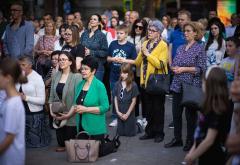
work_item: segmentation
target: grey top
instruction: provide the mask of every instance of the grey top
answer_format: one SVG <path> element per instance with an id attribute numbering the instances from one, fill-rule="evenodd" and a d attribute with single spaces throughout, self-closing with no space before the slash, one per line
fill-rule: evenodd
<path id="1" fill-rule="evenodd" d="M 63 100 L 62 100 L 66 105 L 68 109 L 69 110 L 70 110 L 74 102 L 74 96 L 76 95 L 75 93 L 75 89 L 77 85 L 82 79 L 81 75 L 77 73 L 72 73 L 70 72 L 66 82 L 64 86 L 62 96 Z M 62 74 L 61 70 L 60 72 L 59 70 L 54 76 L 52 80 L 50 93 L 49 102 L 51 104 L 53 102 L 59 101 L 60 100 L 56 91 L 57 86 L 61 78 Z M 76 126 L 75 117 L 75 115 L 69 119 L 67 123 L 68 126 Z"/>

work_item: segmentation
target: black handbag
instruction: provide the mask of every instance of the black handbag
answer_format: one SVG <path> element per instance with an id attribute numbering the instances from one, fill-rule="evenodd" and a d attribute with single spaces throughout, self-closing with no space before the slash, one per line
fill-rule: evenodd
<path id="1" fill-rule="evenodd" d="M 204 96 L 204 94 L 202 90 L 202 88 L 196 86 L 190 85 L 192 84 L 183 83 L 182 86 L 183 93 L 182 100 L 181 104 L 186 107 L 192 109 L 194 109 L 199 110 L 202 104 Z"/>
<path id="2" fill-rule="evenodd" d="M 157 70 L 156 68 L 154 74 L 150 74 L 149 78 L 148 79 L 146 88 L 146 92 L 150 94 L 158 95 L 162 93 L 167 93 L 169 92 L 170 82 L 170 74 L 166 74 L 166 71 L 164 65 L 162 61 L 160 61 L 160 67 L 163 71 L 163 74 L 159 74 L 158 75 Z"/>

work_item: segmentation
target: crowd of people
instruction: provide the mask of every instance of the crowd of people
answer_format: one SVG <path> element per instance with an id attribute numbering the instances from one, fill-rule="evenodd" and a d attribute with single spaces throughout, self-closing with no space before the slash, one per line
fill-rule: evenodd
<path id="1" fill-rule="evenodd" d="M 96 13 L 91 15 L 85 26 L 82 20 L 80 12 L 68 13 L 65 18 L 58 16 L 54 19 L 50 13 L 46 13 L 41 20 L 27 20 L 24 16 L 22 3 L 12 3 L 10 10 L 11 15 L 9 23 L 5 23 L 1 11 L 0 16 L 1 54 L 0 67 L 0 164 L 25 164 L 25 147 L 35 148 L 48 146 L 51 142 L 51 128 L 55 128 L 58 145 L 56 152 L 65 152 L 65 141 L 74 138 L 79 132 L 86 131 L 92 138 L 103 142 L 107 130 L 106 115 L 107 111 L 112 110 L 112 120 L 109 126 L 117 128 L 117 134 L 121 136 L 135 136 L 142 128 L 145 132 L 138 140 L 154 139 L 155 144 L 164 141 L 165 97 L 172 99 L 172 122 L 167 124 L 174 129 L 174 138 L 163 146 L 167 148 L 183 146 L 183 151 L 186 151 L 185 163 L 190 165 L 198 161 L 199 165 L 222 164 L 240 165 L 240 105 L 240 14 L 231 14 L 231 25 L 225 27 L 218 16 L 216 11 L 210 11 L 208 18 L 202 18 L 196 21 L 191 21 L 191 13 L 186 10 L 179 10 L 176 18 L 164 14 L 160 20 L 145 17 L 141 18 L 137 11 L 127 11 L 121 21 L 117 10 L 111 10 L 111 16 L 104 14 L 100 15 Z M 187 106 L 182 104 L 184 83 L 188 83 L 203 90 L 204 96 L 201 106 Z M 171 79 L 169 92 L 152 93 L 147 91 L 148 81 L 152 74 L 170 75 Z M 182 114 L 185 110 L 187 125 L 186 140 L 183 144 L 182 129 Z M 56 111 L 56 105 L 62 105 L 61 112 Z"/>

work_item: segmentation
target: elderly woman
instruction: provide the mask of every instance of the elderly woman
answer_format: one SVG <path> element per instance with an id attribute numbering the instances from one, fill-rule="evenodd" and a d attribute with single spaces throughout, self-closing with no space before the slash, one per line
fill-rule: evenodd
<path id="1" fill-rule="evenodd" d="M 206 70 L 206 56 L 203 45 L 197 42 L 201 39 L 200 30 L 197 23 L 191 22 L 184 25 L 183 30 L 184 28 L 184 33 L 187 44 L 180 46 L 177 50 L 176 56 L 173 61 L 171 68 L 173 70 L 174 74 L 173 80 L 170 88 L 173 93 L 172 109 L 174 126 L 174 137 L 169 143 L 165 144 L 166 148 L 178 146 L 183 146 L 182 137 L 182 118 L 183 106 L 181 106 L 182 96 L 183 95 L 182 88 L 182 84 L 192 82 L 192 85 L 199 87 L 201 87 L 201 77 L 202 73 Z M 185 111 L 187 123 L 187 136 L 186 143 L 183 149 L 184 151 L 188 151 L 191 147 L 193 143 L 193 136 L 196 125 L 197 117 L 197 110 L 189 107 L 185 107 Z"/>
<path id="2" fill-rule="evenodd" d="M 78 84 L 75 92 L 75 96 L 74 100 L 76 105 L 70 110 L 72 111 L 63 117 L 67 118 L 77 112 L 76 118 L 77 116 L 77 126 L 78 132 L 85 131 L 90 135 L 92 139 L 103 141 L 104 139 L 104 135 L 107 131 L 106 126 L 105 114 L 109 109 L 109 105 L 107 93 L 104 84 L 100 81 L 94 76 L 98 66 L 98 62 L 95 58 L 91 56 L 87 56 L 82 62 L 81 71 L 82 76 L 84 80 Z"/>
<path id="3" fill-rule="evenodd" d="M 90 28 L 83 33 L 81 37 L 80 42 L 85 48 L 85 56 L 86 56 L 90 55 L 95 57 L 97 59 L 98 63 L 98 68 L 96 72 L 96 77 L 100 80 L 102 81 L 103 80 L 104 70 L 104 64 L 106 61 L 106 60 L 108 53 L 108 43 L 106 37 L 106 35 L 101 32 L 101 24 L 102 20 L 100 15 L 98 14 L 93 14 L 90 19 L 89 22 L 89 26 Z"/>
<path id="4" fill-rule="evenodd" d="M 32 60 L 30 57 L 26 56 L 22 56 L 19 60 L 20 67 L 27 77 L 28 81 L 28 83 L 24 84 L 18 84 L 16 87 L 18 91 L 19 91 L 22 98 L 25 109 L 26 115 L 26 146 L 35 148 L 36 147 L 41 147 L 48 146 L 50 143 L 51 138 L 48 125 L 47 125 L 45 121 L 45 117 L 43 108 L 45 101 L 45 86 L 42 78 L 38 73 L 33 70 L 32 69 Z"/>
<path id="5" fill-rule="evenodd" d="M 164 69 L 160 67 L 160 63 L 163 63 L 166 73 L 168 73 L 167 65 L 168 57 L 168 50 L 166 42 L 161 39 L 161 34 L 164 28 L 163 24 L 158 20 L 150 21 L 148 28 L 148 40 L 143 43 L 141 50 L 133 63 L 131 60 L 125 60 L 125 62 L 129 62 L 136 65 L 141 67 L 140 74 L 140 83 L 142 88 L 141 92 L 142 108 L 146 113 L 147 125 L 145 129 L 145 134 L 139 138 L 142 140 L 150 139 L 154 138 L 154 142 L 158 143 L 164 140 L 164 115 L 165 107 L 164 109 L 165 101 L 165 93 L 160 93 L 156 95 L 151 94 L 146 92 L 147 83 L 149 76 L 157 71 L 158 75 L 164 73 Z"/>
<path id="6" fill-rule="evenodd" d="M 80 81 L 81 79 L 81 75 L 77 73 L 75 59 L 69 52 L 63 51 L 62 51 L 59 56 L 59 72 L 55 73 L 52 79 L 50 94 L 49 101 L 50 113 L 51 115 L 54 119 L 54 127 L 58 129 L 56 129 L 56 133 L 57 139 L 59 146 L 55 151 L 60 152 L 65 151 L 65 140 L 70 140 L 68 139 L 74 138 L 77 133 L 76 130 L 76 124 L 74 115 L 73 117 L 68 119 L 65 125 L 64 125 L 62 120 L 58 118 L 58 116 L 54 113 L 53 112 L 52 106 L 53 102 L 59 101 L 64 102 L 67 107 L 67 111 L 64 113 L 67 113 L 71 108 L 74 102 L 75 90 L 75 88 Z"/>

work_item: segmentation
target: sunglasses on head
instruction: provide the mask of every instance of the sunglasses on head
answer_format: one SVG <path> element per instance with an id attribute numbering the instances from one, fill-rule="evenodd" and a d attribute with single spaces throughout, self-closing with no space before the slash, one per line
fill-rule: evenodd
<path id="1" fill-rule="evenodd" d="M 136 30 L 138 27 L 139 30 L 143 30 L 143 26 L 140 26 L 136 25 L 135 28 Z"/>

